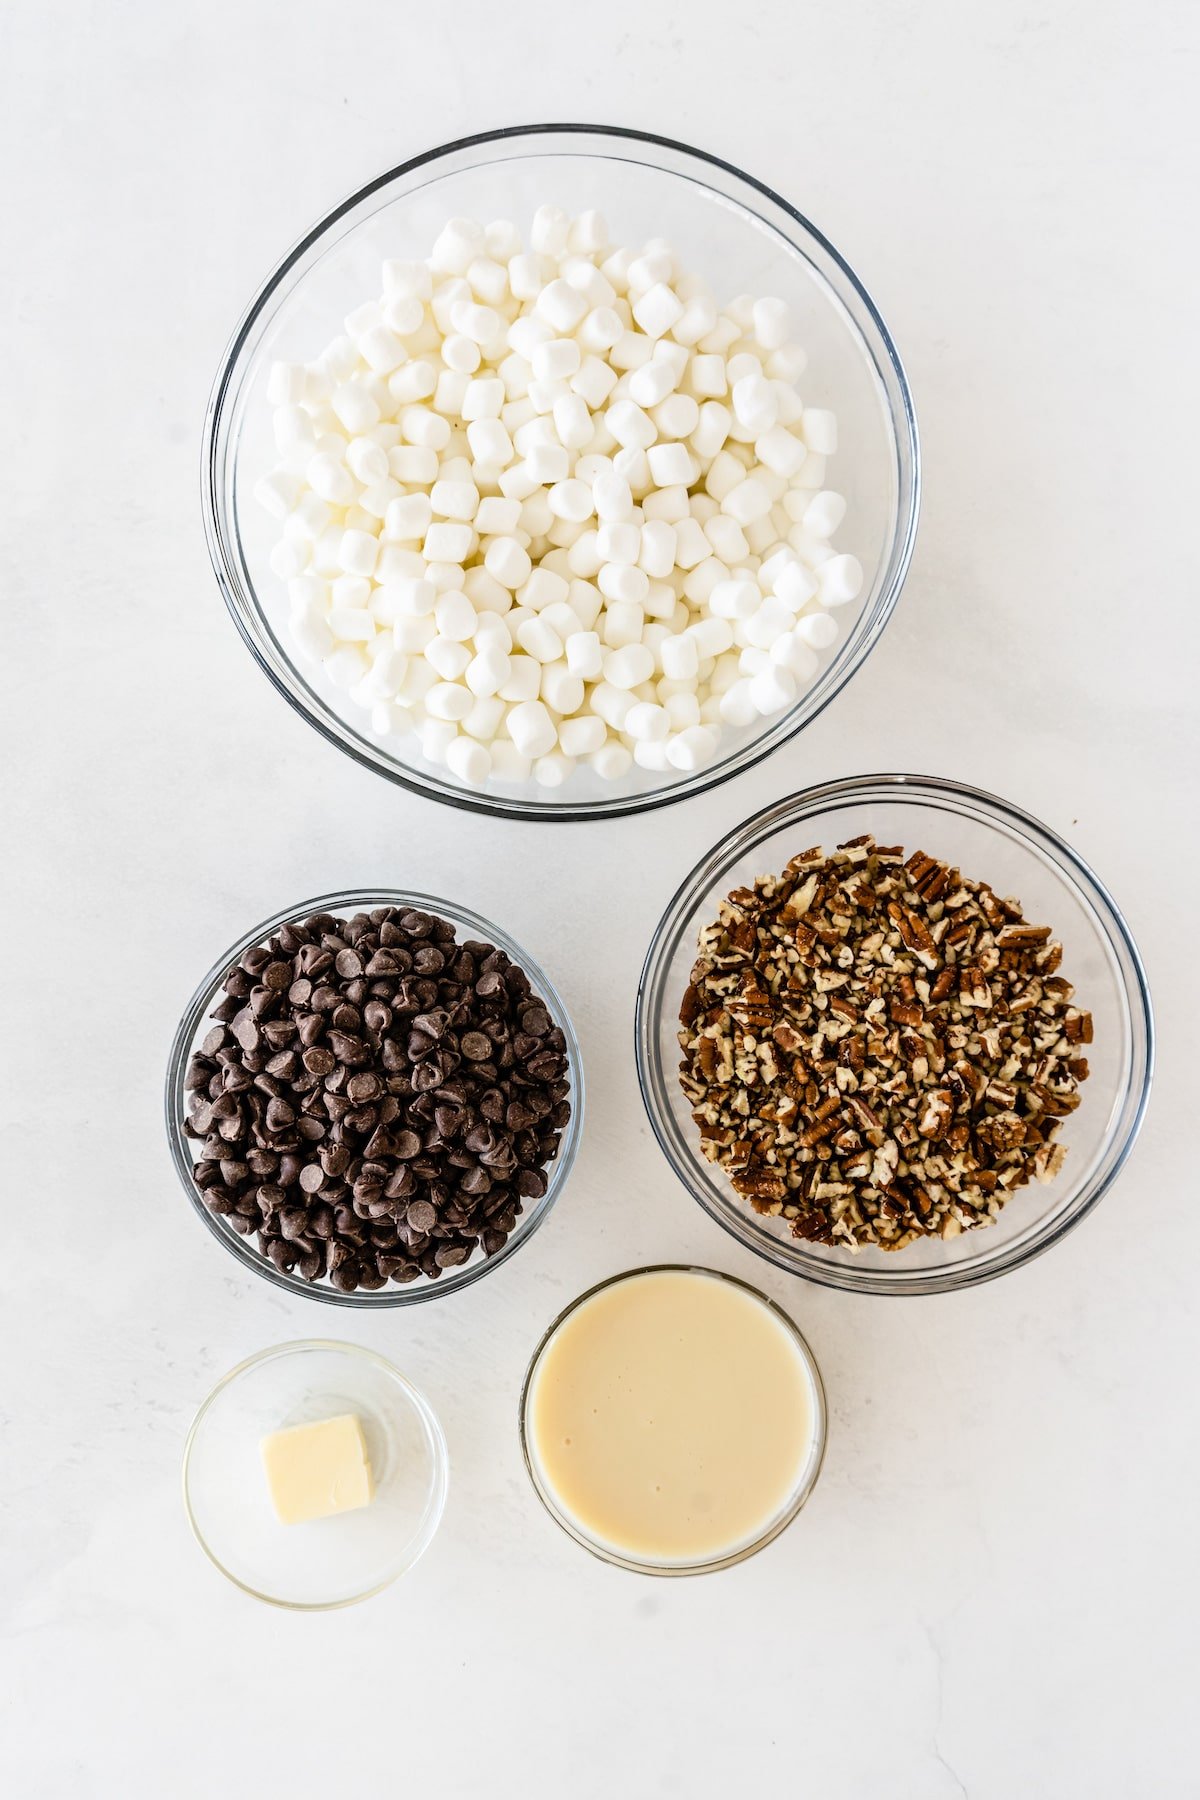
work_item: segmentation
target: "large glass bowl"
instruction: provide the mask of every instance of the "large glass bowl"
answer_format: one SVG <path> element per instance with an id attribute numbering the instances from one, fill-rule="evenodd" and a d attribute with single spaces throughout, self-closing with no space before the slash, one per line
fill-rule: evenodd
<path id="1" fill-rule="evenodd" d="M 916 422 L 905 374 L 887 329 L 864 286 L 831 244 L 789 204 L 755 179 L 708 154 L 652 135 L 611 127 L 546 125 L 509 128 L 450 143 L 386 172 L 324 216 L 268 277 L 236 331 L 217 378 L 205 423 L 202 506 L 214 570 L 238 631 L 273 684 L 329 741 L 390 780 L 444 802 L 506 816 L 552 819 L 621 815 L 685 798 L 743 771 L 803 728 L 838 694 L 875 645 L 896 603 L 911 556 L 918 514 L 919 462 Z M 861 599 L 838 613 L 841 634 L 813 683 L 790 710 L 744 731 L 723 733 L 719 758 L 692 775 L 635 773 L 611 784 L 582 768 L 558 791 L 527 784 L 474 791 L 422 758 L 414 740 L 373 737 L 366 716 L 315 667 L 295 661 L 288 632 L 285 584 L 268 566 L 278 527 L 254 499 L 254 485 L 276 462 L 266 384 L 273 360 L 310 361 L 340 329 L 346 313 L 377 291 L 383 259 L 425 257 L 448 216 L 510 217 L 525 231 L 536 206 L 601 209 L 621 243 L 666 235 L 688 268 L 706 277 L 722 301 L 740 292 L 784 297 L 810 361 L 802 384 L 806 401 L 837 411 L 842 448 L 831 464 L 830 481 L 849 501 L 837 547 L 855 553 L 865 570 Z"/>
<path id="2" fill-rule="evenodd" d="M 1013 1270 L 1061 1239 L 1097 1203 L 1119 1173 L 1135 1141 L 1147 1104 L 1153 1066 L 1154 1031 L 1150 997 L 1140 956 L 1119 910 L 1097 877 L 1063 841 L 1032 817 L 996 796 L 933 777 L 877 775 L 852 778 L 809 789 L 771 805 L 726 835 L 682 882 L 655 932 L 642 972 L 636 1010 L 636 1054 L 642 1095 L 656 1136 L 675 1172 L 699 1204 L 732 1235 L 777 1266 L 828 1286 L 872 1294 L 916 1294 L 957 1290 Z M 1094 1015 L 1094 1042 L 1088 1046 L 1089 1073 L 1078 1109 L 1065 1120 L 1057 1140 L 1069 1148 L 1065 1166 L 1054 1182 L 1016 1189 L 993 1224 L 950 1239 L 922 1239 L 894 1253 L 867 1246 L 856 1251 L 793 1239 L 785 1222 L 756 1215 L 700 1151 L 698 1133 L 679 1083 L 678 1017 L 701 927 L 715 918 L 719 903 L 734 887 L 782 870 L 791 857 L 816 844 L 827 850 L 862 833 L 940 858 L 1022 902 L 1028 919 L 1050 925 L 1063 945 L 1062 973 L 1076 986 L 1078 1003 Z"/>
<path id="3" fill-rule="evenodd" d="M 527 952 L 495 924 L 457 904 L 423 893 L 371 888 L 326 894 L 282 909 L 243 934 L 208 971 L 187 1004 L 170 1049 L 165 1087 L 165 1121 L 171 1155 L 181 1183 L 196 1213 L 221 1244 L 246 1268 L 289 1293 L 346 1307 L 385 1308 L 419 1303 L 467 1287 L 510 1259 L 542 1223 L 568 1180 L 580 1142 L 584 1110 L 584 1079 L 580 1048 L 564 1002 L 545 973 Z M 477 1249 L 466 1262 L 447 1270 L 435 1281 L 423 1275 L 409 1283 L 372 1290 L 339 1291 L 325 1278 L 308 1282 L 295 1273 L 277 1268 L 251 1238 L 242 1237 L 205 1206 L 192 1176 L 198 1148 L 182 1129 L 186 1111 L 185 1079 L 189 1062 L 211 1025 L 210 1010 L 221 997 L 223 976 L 248 948 L 267 940 L 282 924 L 323 912 L 339 915 L 385 906 L 405 906 L 428 912 L 454 924 L 458 937 L 482 939 L 503 950 L 526 974 L 566 1041 L 571 1116 L 561 1136 L 557 1157 L 546 1167 L 547 1191 L 538 1199 L 526 1202 L 506 1243 L 488 1259 Z"/>

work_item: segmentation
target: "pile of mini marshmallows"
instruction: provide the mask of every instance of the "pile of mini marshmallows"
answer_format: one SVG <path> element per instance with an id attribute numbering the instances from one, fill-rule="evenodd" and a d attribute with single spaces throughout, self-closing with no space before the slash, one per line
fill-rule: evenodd
<path id="1" fill-rule="evenodd" d="M 362 305 L 313 364 L 274 364 L 267 385 L 281 465 L 257 485 L 257 497 L 283 525 L 271 566 L 288 585 L 295 645 L 368 712 L 379 735 L 417 734 L 423 756 L 471 786 L 533 781 L 556 789 L 582 764 L 613 781 L 640 770 L 689 773 L 713 758 L 723 729 L 743 729 L 794 704 L 838 634 L 832 611 L 858 597 L 863 575 L 857 560 L 830 547 L 845 501 L 824 487 L 827 457 L 837 448 L 835 415 L 804 404 L 796 388 L 807 358 L 790 340 L 783 301 L 738 297 L 723 308 L 662 241 L 614 250 L 600 214 L 538 209 L 526 251 L 513 224 L 449 220 L 426 262 L 385 262 L 382 298 Z"/>

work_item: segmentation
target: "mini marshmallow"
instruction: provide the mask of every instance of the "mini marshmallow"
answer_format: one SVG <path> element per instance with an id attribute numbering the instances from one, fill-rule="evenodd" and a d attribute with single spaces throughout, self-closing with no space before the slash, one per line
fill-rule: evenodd
<path id="1" fill-rule="evenodd" d="M 521 501 L 497 496 L 486 496 L 480 499 L 474 522 L 475 527 L 481 536 L 511 536 L 518 527 L 521 509 Z"/>
<path id="2" fill-rule="evenodd" d="M 532 566 L 529 555 L 515 537 L 504 536 L 493 539 L 487 549 L 484 560 L 486 569 L 502 586 L 514 590 L 528 579 Z"/>
<path id="3" fill-rule="evenodd" d="M 775 640 L 770 649 L 770 660 L 773 665 L 784 669 L 801 685 L 806 685 L 818 671 L 820 661 L 811 647 L 795 632 L 790 632 Z"/>
<path id="4" fill-rule="evenodd" d="M 509 658 L 508 671 L 498 690 L 501 698 L 507 702 L 519 703 L 537 698 L 540 691 L 541 665 L 534 658 L 524 655 L 515 655 Z"/>
<path id="5" fill-rule="evenodd" d="M 568 638 L 565 645 L 567 664 L 570 671 L 585 680 L 592 681 L 600 679 L 603 669 L 603 651 L 599 635 L 591 630 L 583 630 Z"/>
<path id="6" fill-rule="evenodd" d="M 451 773 L 467 784 L 478 787 L 485 785 L 492 768 L 492 757 L 490 751 L 481 743 L 460 734 L 448 743 L 445 750 L 445 762 Z"/>
<path id="7" fill-rule="evenodd" d="M 771 508 L 771 496 L 761 480 L 751 476 L 743 479 L 734 487 L 728 491 L 720 502 L 722 511 L 733 518 L 744 527 L 767 515 Z"/>
<path id="8" fill-rule="evenodd" d="M 653 445 L 647 450 L 647 460 L 652 478 L 657 486 L 676 486 L 689 487 L 699 473 L 697 465 L 684 442 L 667 442 Z"/>
<path id="9" fill-rule="evenodd" d="M 564 755 L 576 759 L 602 752 L 607 740 L 607 729 L 603 720 L 595 715 L 583 715 L 578 717 L 564 718 L 559 727 L 559 744 Z"/>
<path id="10" fill-rule="evenodd" d="M 834 454 L 837 449 L 837 419 L 832 412 L 825 409 L 805 407 L 801 423 L 801 434 L 809 451 L 826 456 Z"/>
<path id="11" fill-rule="evenodd" d="M 783 710 L 794 703 L 796 696 L 795 681 L 786 669 L 773 665 L 750 678 L 749 687 L 750 698 L 759 714 L 767 716 Z"/>
<path id="12" fill-rule="evenodd" d="M 533 377 L 540 382 L 568 378 L 577 372 L 581 363 L 581 351 L 578 343 L 573 338 L 550 338 L 534 347 L 530 360 Z"/>
<path id="13" fill-rule="evenodd" d="M 773 592 L 794 613 L 799 612 L 817 593 L 817 584 L 807 569 L 799 561 L 788 561 L 774 579 Z"/>
<path id="14" fill-rule="evenodd" d="M 633 303 L 632 310 L 633 316 L 639 327 L 648 337 L 661 338 L 683 316 L 684 305 L 670 287 L 660 280 L 650 287 Z"/>
<path id="15" fill-rule="evenodd" d="M 609 648 L 614 649 L 641 642 L 645 620 L 641 606 L 631 601 L 613 601 L 607 608 L 603 618 L 603 642 Z"/>
<path id="16" fill-rule="evenodd" d="M 471 709 L 473 698 L 469 690 L 456 681 L 441 681 L 434 685 L 424 697 L 424 706 L 427 714 L 433 719 L 456 722 L 466 717 Z"/>
<path id="17" fill-rule="evenodd" d="M 432 485 L 430 499 L 432 513 L 440 517 L 454 521 L 469 522 L 474 519 L 479 503 L 479 493 L 472 482 L 464 480 L 439 480 Z"/>
<path id="18" fill-rule="evenodd" d="M 439 634 L 425 649 L 424 654 L 426 659 L 443 681 L 454 682 L 464 674 L 471 660 L 471 652 L 464 644 Z"/>
<path id="19" fill-rule="evenodd" d="M 589 310 L 586 299 L 565 280 L 555 279 L 542 288 L 537 298 L 535 310 L 536 316 L 559 336 L 566 336 L 572 333 Z"/>
<path id="20" fill-rule="evenodd" d="M 650 650 L 639 642 L 606 651 L 603 661 L 604 680 L 607 684 L 620 690 L 629 690 L 650 679 L 654 669 L 654 657 Z"/>
<path id="21" fill-rule="evenodd" d="M 632 372 L 628 381 L 628 394 L 630 399 L 642 408 L 653 408 L 664 402 L 675 386 L 676 376 L 669 360 L 662 357 L 654 357 L 640 368 Z"/>
<path id="22" fill-rule="evenodd" d="M 640 742 L 651 743 L 665 741 L 671 729 L 669 714 L 663 706 L 652 702 L 640 702 L 629 709 L 623 728 L 627 734 Z"/>
<path id="23" fill-rule="evenodd" d="M 551 510 L 558 518 L 581 523 L 593 515 L 593 492 L 582 480 L 566 479 L 551 486 L 548 497 Z"/>
<path id="24" fill-rule="evenodd" d="M 486 641 L 466 666 L 464 677 L 467 687 L 478 697 L 484 698 L 499 694 L 510 672 L 510 659 L 507 653 Z"/>
<path id="25" fill-rule="evenodd" d="M 697 723 L 669 739 L 666 747 L 668 761 L 673 768 L 685 772 L 691 772 L 707 763 L 715 753 L 717 746 L 716 733 L 710 728 Z"/>
<path id="26" fill-rule="evenodd" d="M 641 606 L 648 594 L 649 588 L 649 577 L 637 565 L 608 562 L 601 565 L 597 578 L 597 583 L 602 594 L 613 604 L 629 603 Z"/>
<path id="27" fill-rule="evenodd" d="M 673 680 L 691 680 L 697 676 L 699 665 L 699 651 L 694 637 L 687 635 L 668 636 L 661 646 L 660 657 L 664 675 Z"/>
<path id="28" fill-rule="evenodd" d="M 528 656 L 540 663 L 552 663 L 563 656 L 563 642 L 552 627 L 543 619 L 535 615 L 519 626 L 516 635 L 517 641 Z"/>
<path id="29" fill-rule="evenodd" d="M 830 617 L 828 613 L 814 613 L 798 620 L 795 629 L 801 640 L 816 650 L 827 648 L 835 642 L 838 635 L 838 628 L 835 620 Z"/>
<path id="30" fill-rule="evenodd" d="M 580 450 L 590 443 L 593 433 L 592 417 L 585 399 L 576 393 L 567 393 L 555 399 L 552 409 L 555 430 L 562 445 L 569 450 Z"/>
<path id="31" fill-rule="evenodd" d="M 474 635 L 477 619 L 475 608 L 465 594 L 459 591 L 449 591 L 441 594 L 437 601 L 435 609 L 435 619 L 439 632 L 445 637 L 458 641 L 466 641 Z"/>
<path id="32" fill-rule="evenodd" d="M 474 546 L 475 534 L 470 525 L 435 521 L 426 531 L 422 552 L 428 561 L 460 564 L 466 561 Z"/>
<path id="33" fill-rule="evenodd" d="M 555 712 L 563 715 L 574 713 L 584 702 L 584 683 L 580 677 L 570 672 L 563 662 L 553 662 L 543 666 L 540 695 L 544 703 Z"/>
<path id="34" fill-rule="evenodd" d="M 673 526 L 661 518 L 650 518 L 641 526 L 638 560 L 638 566 L 652 579 L 664 579 L 670 575 L 675 567 L 676 547 L 676 533 Z"/>
<path id="35" fill-rule="evenodd" d="M 557 743 L 557 732 L 547 709 L 540 700 L 533 699 L 519 703 L 510 710 L 507 721 L 510 738 L 519 751 L 524 755 L 535 758 L 547 755 Z"/>
<path id="36" fill-rule="evenodd" d="M 633 565 L 639 558 L 641 540 L 641 528 L 632 522 L 602 517 L 597 534 L 597 549 L 604 562 Z"/>
<path id="37" fill-rule="evenodd" d="M 836 555 L 821 564 L 817 576 L 821 605 L 828 607 L 835 607 L 847 604 L 856 599 L 861 590 L 863 582 L 863 571 L 858 559 L 848 554 Z"/>
<path id="38" fill-rule="evenodd" d="M 645 449 L 656 441 L 657 433 L 653 422 L 641 408 L 630 400 L 619 400 L 610 404 L 604 416 L 609 429 L 616 440 L 623 448 Z"/>

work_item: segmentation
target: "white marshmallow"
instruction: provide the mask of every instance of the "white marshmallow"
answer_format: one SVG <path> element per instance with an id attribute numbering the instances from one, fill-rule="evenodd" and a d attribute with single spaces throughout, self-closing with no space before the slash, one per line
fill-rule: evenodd
<path id="1" fill-rule="evenodd" d="M 602 751 L 607 739 L 607 729 L 603 720 L 594 715 L 583 715 L 576 717 L 564 718 L 559 728 L 559 741 L 563 754 L 573 759 L 589 756 Z"/>
<path id="2" fill-rule="evenodd" d="M 542 757 L 553 749 L 557 741 L 557 733 L 549 712 L 540 700 L 534 699 L 515 705 L 508 714 L 508 730 L 513 743 L 522 754 L 534 758 Z"/>
<path id="3" fill-rule="evenodd" d="M 660 487 L 678 485 L 689 487 L 699 473 L 697 464 L 684 443 L 673 441 L 652 445 L 647 451 L 647 459 L 654 482 Z"/>
<path id="4" fill-rule="evenodd" d="M 857 558 L 848 554 L 839 554 L 822 563 L 817 573 L 817 578 L 821 605 L 828 607 L 837 607 L 852 602 L 861 592 L 863 581 L 863 570 Z"/>
<path id="5" fill-rule="evenodd" d="M 605 683 L 620 690 L 629 690 L 650 679 L 654 669 L 654 658 L 652 652 L 641 643 L 632 643 L 606 651 L 603 660 L 603 671 Z"/>
<path id="6" fill-rule="evenodd" d="M 666 746 L 668 761 L 672 767 L 683 772 L 691 772 L 707 763 L 715 753 L 717 745 L 716 733 L 710 728 L 697 723 L 669 739 Z"/>
<path id="7" fill-rule="evenodd" d="M 485 642 L 468 664 L 464 673 L 465 682 L 473 694 L 482 699 L 498 694 L 508 678 L 510 667 L 510 658 L 506 652 L 489 642 Z"/>
<path id="8" fill-rule="evenodd" d="M 426 660 L 445 682 L 454 682 L 465 673 L 471 659 L 471 653 L 465 644 L 439 634 L 426 647 L 424 652 Z"/>
<path id="9" fill-rule="evenodd" d="M 503 587 L 515 589 L 528 579 L 532 566 L 531 561 L 526 551 L 515 537 L 503 536 L 492 539 L 487 549 L 484 561 L 488 571 Z"/>
<path id="10" fill-rule="evenodd" d="M 459 734 L 447 744 L 445 754 L 446 765 L 457 778 L 470 785 L 480 787 L 485 785 L 492 769 L 492 757 L 490 751 L 481 743 L 470 737 Z"/>
<path id="11" fill-rule="evenodd" d="M 749 686 L 750 697 L 757 711 L 764 717 L 781 711 L 793 704 L 796 697 L 795 681 L 787 670 L 773 665 L 752 677 Z"/>
<path id="12" fill-rule="evenodd" d="M 801 433 L 809 451 L 826 456 L 834 454 L 837 449 L 837 420 L 833 413 L 825 409 L 805 407 L 801 423 Z"/>
<path id="13" fill-rule="evenodd" d="M 838 628 L 835 620 L 823 612 L 804 616 L 798 620 L 795 629 L 800 639 L 815 650 L 827 648 L 837 640 Z"/>
<path id="14" fill-rule="evenodd" d="M 671 329 L 683 315 L 684 305 L 670 287 L 660 280 L 644 292 L 632 305 L 633 316 L 641 330 L 649 337 L 659 338 Z"/>
<path id="15" fill-rule="evenodd" d="M 568 637 L 565 642 L 567 665 L 571 673 L 591 682 L 599 679 L 603 669 L 603 652 L 599 635 L 591 630 L 583 630 Z"/>
<path id="16" fill-rule="evenodd" d="M 640 742 L 664 742 L 670 732 L 670 717 L 663 706 L 649 702 L 640 702 L 632 707 L 626 716 L 624 728 L 628 734 Z"/>
<path id="17" fill-rule="evenodd" d="M 752 476 L 741 480 L 721 498 L 721 510 L 733 518 L 744 527 L 769 514 L 771 507 L 771 496 L 761 480 Z"/>
<path id="18" fill-rule="evenodd" d="M 546 706 L 556 713 L 566 715 L 574 713 L 582 706 L 584 698 L 584 683 L 580 677 L 572 673 L 562 661 L 544 664 L 539 694 Z"/>
<path id="19" fill-rule="evenodd" d="M 632 757 L 630 751 L 619 743 L 610 741 L 591 755 L 588 760 L 590 765 L 602 779 L 610 781 L 623 780 L 628 774 L 632 766 Z"/>

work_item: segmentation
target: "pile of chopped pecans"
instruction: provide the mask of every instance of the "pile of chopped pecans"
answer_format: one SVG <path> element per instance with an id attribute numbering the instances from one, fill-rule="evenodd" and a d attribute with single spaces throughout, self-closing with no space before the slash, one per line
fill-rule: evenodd
<path id="1" fill-rule="evenodd" d="M 1026 923 L 1019 905 L 920 851 L 878 846 L 866 835 L 825 854 L 816 847 L 793 859 L 782 874 L 733 891 L 699 937 L 699 955 L 681 1006 L 681 1082 L 701 1131 L 701 1148 L 759 1213 L 787 1218 L 794 1236 L 820 1243 L 900 1249 L 925 1236 L 952 1237 L 995 1220 L 1009 1194 L 1034 1177 L 1048 1183 L 1062 1167 L 1067 1149 L 1053 1140 L 1062 1119 L 1076 1108 L 1089 1066 L 1079 1047 L 1092 1041 L 1092 1016 L 1071 1004 L 1073 987 L 1057 973 L 1063 952 L 1047 927 Z"/>

